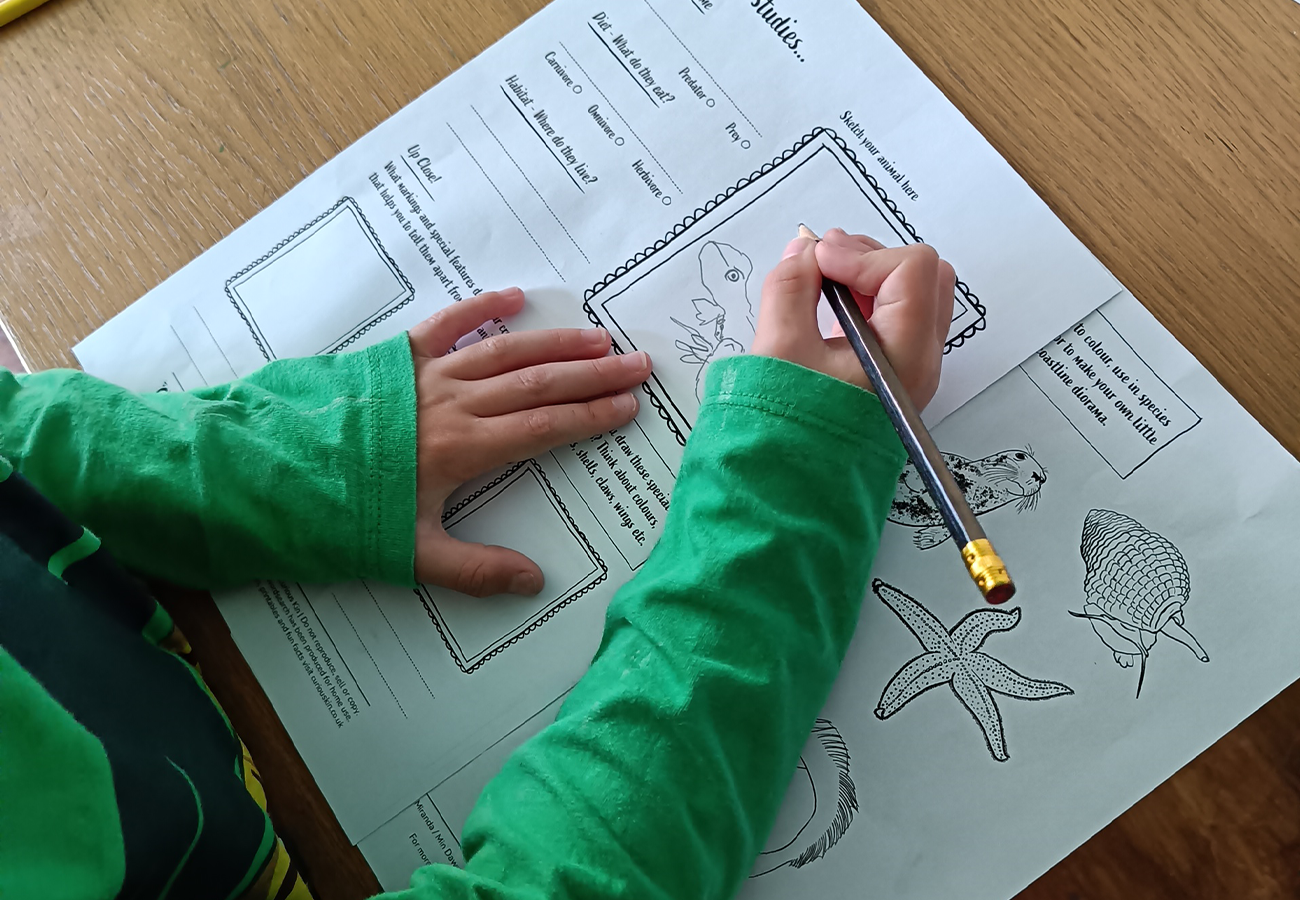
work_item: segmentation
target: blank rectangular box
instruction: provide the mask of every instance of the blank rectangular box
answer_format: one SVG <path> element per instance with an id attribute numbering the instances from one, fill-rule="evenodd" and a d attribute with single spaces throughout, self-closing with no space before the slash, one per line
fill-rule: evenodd
<path id="1" fill-rule="evenodd" d="M 413 286 L 386 251 L 354 199 L 346 197 L 227 281 L 226 291 L 266 359 L 336 352 L 343 349 L 414 298 Z"/>
<path id="2" fill-rule="evenodd" d="M 517 550 L 539 563 L 547 584 L 535 598 L 504 595 L 483 599 L 428 585 L 419 586 L 420 599 L 459 668 L 468 674 L 549 622 L 561 610 L 607 578 L 607 567 L 574 522 L 568 510 L 535 460 L 512 468 L 452 508 L 444 518 L 444 527 L 453 538 L 468 542 L 494 544 Z"/>

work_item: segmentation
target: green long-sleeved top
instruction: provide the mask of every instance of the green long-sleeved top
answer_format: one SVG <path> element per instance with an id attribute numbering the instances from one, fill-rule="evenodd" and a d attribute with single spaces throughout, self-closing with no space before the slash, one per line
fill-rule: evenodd
<path id="1" fill-rule="evenodd" d="M 644 568 L 612 601 L 600 650 L 553 724 L 517 752 L 484 792 L 462 835 L 467 868 L 429 867 L 417 873 L 402 900 L 449 897 L 729 897 L 738 889 L 765 840 L 816 714 L 825 700 L 851 635 L 903 456 L 877 400 L 856 388 L 781 361 L 745 356 L 713 364 L 692 438 L 687 446 L 662 537 Z M 413 560 L 415 403 L 410 351 L 401 337 L 359 353 L 276 363 L 233 385 L 182 395 L 133 395 L 75 373 L 0 378 L 0 451 L 67 514 L 90 527 L 123 562 L 174 581 L 213 587 L 263 577 L 320 580 L 365 576 L 410 583 Z M 5 869 L 6 817 L 0 812 L 0 873 Z M 121 884 L 121 866 L 108 865 L 103 885 Z M 0 771 L 0 809 L 14 785 Z M 114 848 L 111 817 L 97 812 Z M 0 631 L 0 666 L 8 637 Z M 57 866 L 57 847 L 43 858 Z"/>

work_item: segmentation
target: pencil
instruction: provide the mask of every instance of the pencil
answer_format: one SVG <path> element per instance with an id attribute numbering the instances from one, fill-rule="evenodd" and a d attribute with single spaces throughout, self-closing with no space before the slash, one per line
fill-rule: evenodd
<path id="1" fill-rule="evenodd" d="M 0 0 L 0 26 L 7 24 L 22 15 L 34 9 L 47 0 Z"/>
<path id="2" fill-rule="evenodd" d="M 924 425 L 918 412 L 889 361 L 850 290 L 840 283 L 824 277 L 822 290 L 907 452 L 922 479 L 963 558 L 968 573 L 988 603 L 1003 604 L 1015 594 L 1015 587 L 1002 560 L 994 550 Z M 820 242 L 817 235 L 801 223 L 799 235 Z"/>

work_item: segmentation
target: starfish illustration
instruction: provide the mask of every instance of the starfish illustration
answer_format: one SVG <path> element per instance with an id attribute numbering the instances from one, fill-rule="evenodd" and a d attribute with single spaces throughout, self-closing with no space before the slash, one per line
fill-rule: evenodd
<path id="1" fill-rule="evenodd" d="M 916 697 L 934 687 L 947 684 L 982 729 L 989 750 L 996 761 L 1008 761 L 1002 718 L 992 692 L 1026 700 L 1039 700 L 1073 694 L 1072 689 L 1061 683 L 1031 679 L 1017 672 L 999 660 L 978 650 L 991 633 L 1014 629 L 1021 620 L 1020 610 L 980 609 L 966 615 L 950 630 L 916 600 L 877 578 L 872 585 L 873 591 L 900 619 L 921 643 L 925 652 L 911 660 L 899 670 L 885 687 L 875 712 L 880 720 L 889 718 Z"/>

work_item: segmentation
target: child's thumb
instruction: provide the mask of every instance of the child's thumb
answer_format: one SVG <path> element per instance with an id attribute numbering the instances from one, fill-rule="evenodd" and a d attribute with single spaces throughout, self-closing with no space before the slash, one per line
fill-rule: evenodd
<path id="1" fill-rule="evenodd" d="M 817 320 L 817 312 L 822 276 L 815 254 L 815 241 L 799 236 L 787 246 L 783 258 L 765 280 L 757 323 L 753 352 L 762 355 L 774 356 L 796 362 L 817 352 L 822 339 Z"/>

